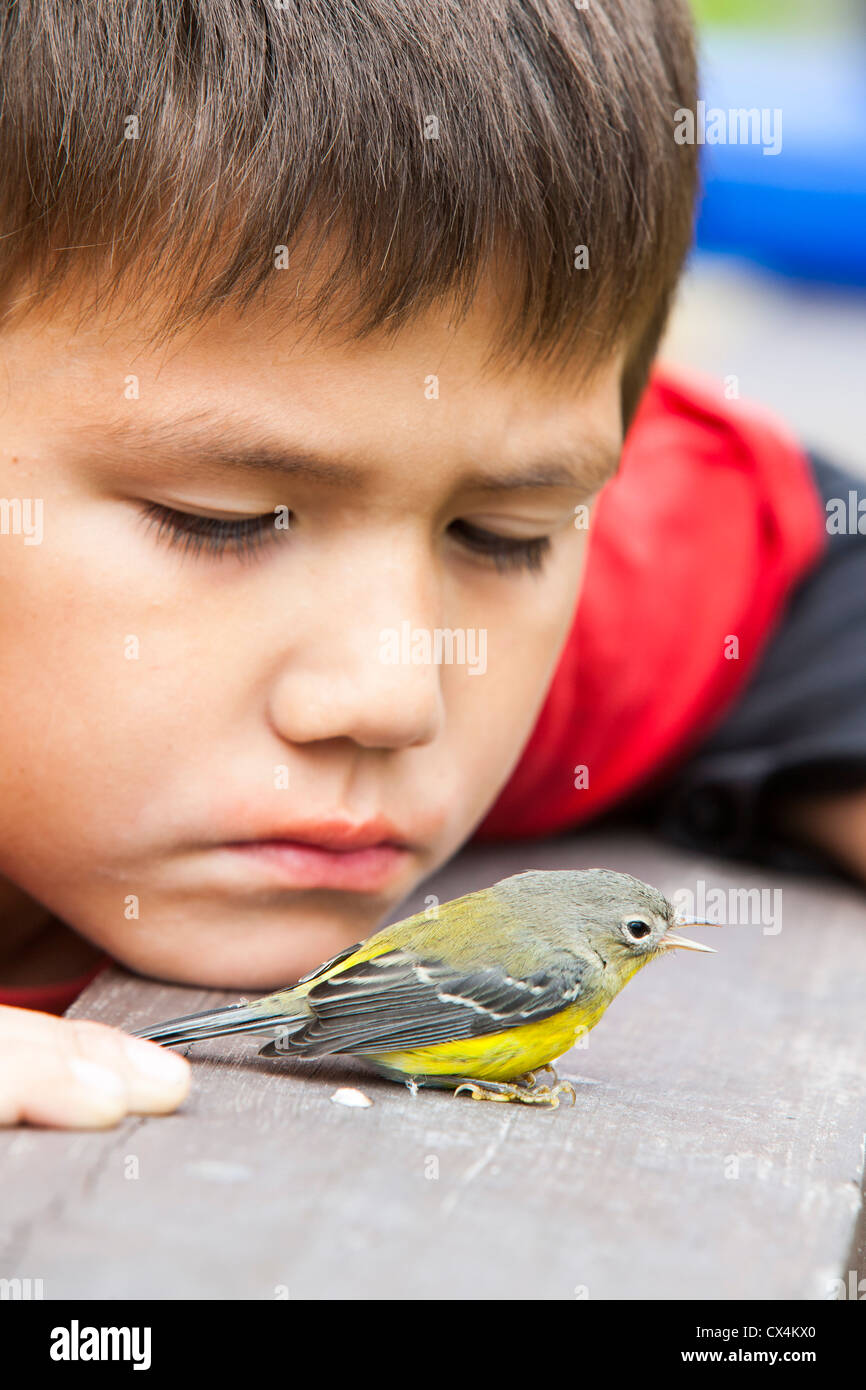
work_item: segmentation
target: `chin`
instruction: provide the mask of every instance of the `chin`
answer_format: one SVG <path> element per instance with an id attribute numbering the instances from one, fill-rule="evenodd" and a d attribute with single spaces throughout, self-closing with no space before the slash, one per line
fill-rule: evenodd
<path id="1" fill-rule="evenodd" d="M 288 944 L 284 938 L 280 949 L 275 949 L 273 942 L 257 950 L 254 942 L 242 937 L 229 948 L 222 943 L 218 949 L 206 941 L 186 944 L 184 951 L 158 952 L 106 948 L 118 963 L 134 973 L 170 984 L 229 991 L 264 994 L 296 983 L 298 979 L 359 939 L 355 933 L 343 931 L 323 932 L 316 942 L 309 940 Z"/>

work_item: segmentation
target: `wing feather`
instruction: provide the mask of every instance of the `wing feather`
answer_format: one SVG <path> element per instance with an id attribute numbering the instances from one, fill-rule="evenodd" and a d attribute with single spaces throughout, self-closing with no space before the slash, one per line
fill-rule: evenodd
<path id="1" fill-rule="evenodd" d="M 404 950 L 392 950 L 344 969 L 315 985 L 304 995 L 313 1015 L 309 1022 L 280 1044 L 280 1053 L 310 1055 L 345 1052 L 364 1054 L 418 1047 L 494 1033 L 551 1016 L 578 1000 L 587 966 L 580 958 L 562 951 L 543 969 L 521 979 L 494 965 L 461 971 L 439 960 L 422 958 Z"/>

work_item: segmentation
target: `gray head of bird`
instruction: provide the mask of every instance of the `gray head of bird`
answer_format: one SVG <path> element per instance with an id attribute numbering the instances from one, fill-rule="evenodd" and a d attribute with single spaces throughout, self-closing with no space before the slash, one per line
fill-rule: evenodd
<path id="1" fill-rule="evenodd" d="M 714 948 L 678 935 L 671 928 L 683 924 L 673 903 L 656 888 L 628 874 L 602 868 L 575 871 L 529 871 L 509 877 L 496 885 L 511 901 L 515 908 L 532 911 L 537 923 L 540 918 L 564 946 L 590 947 L 601 959 L 606 973 L 621 988 L 641 966 L 678 948 L 712 953 Z"/>

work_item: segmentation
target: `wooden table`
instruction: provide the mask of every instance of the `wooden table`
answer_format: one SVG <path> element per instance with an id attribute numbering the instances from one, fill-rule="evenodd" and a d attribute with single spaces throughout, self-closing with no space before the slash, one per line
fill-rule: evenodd
<path id="1" fill-rule="evenodd" d="M 671 896 L 680 887 L 781 890 L 782 931 L 768 933 L 759 922 L 694 931 L 720 950 L 715 957 L 679 953 L 649 968 L 626 989 L 597 1029 L 558 1068 L 575 1081 L 578 1103 L 555 1110 L 481 1103 L 436 1092 L 413 1095 L 347 1061 L 286 1062 L 257 1059 L 252 1039 L 220 1039 L 194 1047 L 194 1089 L 180 1113 L 164 1118 L 133 1118 L 105 1132 L 11 1131 L 0 1136 L 3 1207 L 0 1276 L 42 1278 L 45 1297 L 207 1299 L 488 1297 L 564 1299 L 827 1298 L 851 1269 L 866 1277 L 861 1217 L 866 1101 L 866 896 L 841 881 L 779 875 L 736 863 L 693 859 L 636 835 L 607 833 L 466 852 L 423 888 L 444 900 L 522 869 L 607 865 L 652 881 Z M 151 983 L 114 968 L 99 977 L 70 1012 L 130 1028 L 238 997 Z M 330 1101 L 338 1085 L 359 1085 L 375 1104 L 350 1110 Z"/>

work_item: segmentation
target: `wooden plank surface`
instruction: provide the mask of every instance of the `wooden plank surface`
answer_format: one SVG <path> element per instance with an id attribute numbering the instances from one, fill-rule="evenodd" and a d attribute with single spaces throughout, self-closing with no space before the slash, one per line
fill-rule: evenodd
<path id="1" fill-rule="evenodd" d="M 408 1090 L 378 1079 L 351 1061 L 258 1060 L 252 1039 L 220 1039 L 193 1047 L 194 1088 L 182 1111 L 171 1117 L 127 1120 L 115 1130 L 72 1134 L 25 1129 L 0 1135 L 3 1206 L 0 1276 L 43 1279 L 45 1297 L 272 1298 L 768 1298 L 824 1299 L 855 1259 L 862 1199 L 866 1115 L 866 895 L 840 882 L 780 875 L 725 861 L 695 860 L 635 835 L 606 834 L 468 851 L 423 887 L 444 900 L 522 869 L 605 866 L 636 873 L 671 895 L 679 888 L 764 889 L 781 892 L 781 931 L 745 921 L 724 931 L 700 930 L 718 956 L 678 953 L 638 975 L 581 1048 L 564 1058 L 558 1069 L 576 1081 L 577 1104 L 552 1112 Z M 100 976 L 70 1012 L 131 1028 L 238 996 L 151 983 L 114 968 Z M 375 1102 L 370 1109 L 345 1109 L 329 1099 L 340 1084 L 359 1085 Z M 398 915 L 422 905 L 421 892 Z"/>

